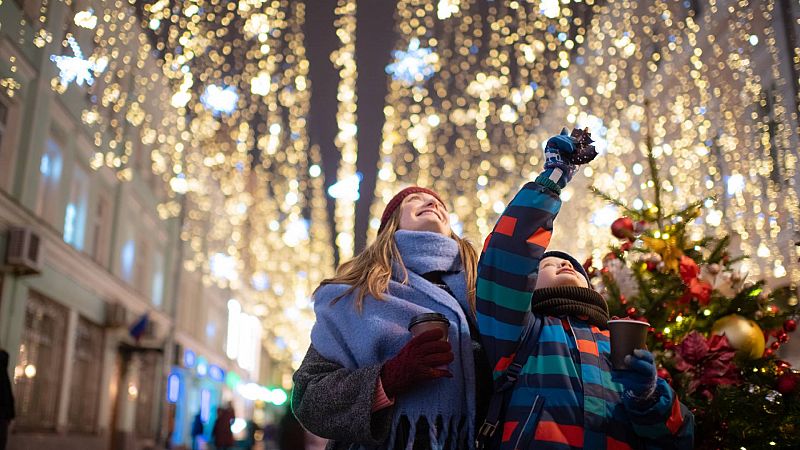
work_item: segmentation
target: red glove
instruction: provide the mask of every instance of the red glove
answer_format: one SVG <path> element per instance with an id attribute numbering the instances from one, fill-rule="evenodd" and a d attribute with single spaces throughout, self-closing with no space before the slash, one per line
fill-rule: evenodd
<path id="1" fill-rule="evenodd" d="M 384 364 L 381 370 L 381 380 L 384 391 L 390 397 L 394 397 L 398 394 L 407 390 L 417 382 L 445 377 L 452 378 L 452 373 L 448 370 L 436 368 L 451 363 L 454 359 L 451 344 L 442 340 L 444 333 L 441 329 L 435 329 L 423 333 L 413 338 L 402 348 L 398 354 Z"/>

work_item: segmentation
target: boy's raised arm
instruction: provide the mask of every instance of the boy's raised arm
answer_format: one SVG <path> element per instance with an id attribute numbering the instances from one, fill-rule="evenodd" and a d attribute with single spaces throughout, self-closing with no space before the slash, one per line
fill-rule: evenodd
<path id="1" fill-rule="evenodd" d="M 575 166 L 565 161 L 561 154 L 575 154 L 576 146 L 564 129 L 560 135 L 550 138 L 545 149 L 545 171 L 537 177 L 536 181 L 526 183 L 507 207 L 485 241 L 479 262 L 477 288 L 477 314 L 479 330 L 496 379 L 511 362 L 523 329 L 526 317 L 530 310 L 531 294 L 534 288 L 534 280 L 530 277 L 537 272 L 539 262 L 550 241 L 554 220 L 561 206 L 560 191 L 568 183 L 575 171 Z"/>

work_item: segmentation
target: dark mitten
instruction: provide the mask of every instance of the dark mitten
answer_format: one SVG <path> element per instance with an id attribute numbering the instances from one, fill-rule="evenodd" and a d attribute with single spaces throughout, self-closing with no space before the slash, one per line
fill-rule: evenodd
<path id="1" fill-rule="evenodd" d="M 551 137 L 547 142 L 545 149 L 545 162 L 544 167 L 545 171 L 540 176 L 540 178 L 548 179 L 563 189 L 571 179 L 575 172 L 576 166 L 566 161 L 564 155 L 576 152 L 576 146 L 565 127 L 559 135 Z"/>
<path id="2" fill-rule="evenodd" d="M 618 377 L 624 388 L 624 396 L 637 402 L 643 402 L 651 400 L 656 390 L 657 373 L 653 354 L 647 350 L 639 349 L 635 349 L 633 355 L 625 356 L 625 362 L 629 369 L 617 372 Z"/>
<path id="3" fill-rule="evenodd" d="M 417 382 L 445 377 L 453 377 L 449 371 L 438 367 L 448 364 L 454 360 L 454 355 L 450 343 L 442 340 L 445 331 L 434 329 L 423 333 L 411 339 L 400 351 L 397 355 L 384 363 L 381 373 L 381 381 L 384 390 L 389 397 L 393 397 L 402 392 L 407 390 Z"/>

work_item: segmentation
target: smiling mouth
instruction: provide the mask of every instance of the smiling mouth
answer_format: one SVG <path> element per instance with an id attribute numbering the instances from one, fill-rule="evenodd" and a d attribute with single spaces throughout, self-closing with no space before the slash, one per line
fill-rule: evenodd
<path id="1" fill-rule="evenodd" d="M 436 211 L 432 210 L 424 210 L 417 214 L 418 218 L 419 217 L 425 214 L 429 213 L 433 215 L 439 220 L 441 220 L 440 216 L 439 215 Z"/>

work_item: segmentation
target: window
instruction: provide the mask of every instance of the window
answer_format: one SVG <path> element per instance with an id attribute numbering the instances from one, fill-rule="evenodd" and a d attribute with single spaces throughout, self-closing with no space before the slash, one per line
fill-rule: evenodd
<path id="1" fill-rule="evenodd" d="M 87 433 L 92 433 L 96 431 L 101 384 L 101 362 L 103 355 L 103 333 L 101 327 L 82 317 L 78 320 L 76 331 L 75 349 L 70 393 L 68 426 L 71 431 Z"/>
<path id="2" fill-rule="evenodd" d="M 46 148 L 39 165 L 40 176 L 36 210 L 37 214 L 51 223 L 55 225 L 59 210 L 59 192 L 62 170 L 62 140 L 57 138 L 55 134 L 52 133 L 46 144 Z"/>
<path id="3" fill-rule="evenodd" d="M 161 308 L 163 301 L 164 275 L 164 255 L 160 252 L 156 252 L 153 259 L 153 269 L 152 287 L 151 298 L 152 302 L 155 306 Z"/>
<path id="4" fill-rule="evenodd" d="M 149 276 L 150 264 L 149 246 L 147 241 L 144 237 L 140 236 L 136 245 L 137 245 L 138 254 L 135 259 L 134 264 L 134 276 L 133 283 L 135 289 L 144 294 L 148 294 L 149 292 L 151 280 Z"/>
<path id="5" fill-rule="evenodd" d="M 6 130 L 8 120 L 9 112 L 8 106 L 2 101 L 0 101 L 0 151 L 2 151 L 2 146 L 5 136 L 7 132 L 7 128 Z"/>
<path id="6" fill-rule="evenodd" d="M 97 198 L 92 219 L 91 229 L 92 236 L 91 255 L 94 260 L 105 265 L 107 261 L 106 259 L 108 250 L 110 207 L 109 202 L 105 196 L 101 194 Z"/>
<path id="7" fill-rule="evenodd" d="M 17 414 L 16 425 L 21 429 L 53 430 L 56 425 L 59 394 L 63 371 L 64 345 L 66 338 L 66 326 L 68 310 L 62 306 L 38 294 L 31 292 L 26 307 L 25 322 L 20 347 L 19 359 L 14 371 L 15 392 L 17 397 Z"/>
<path id="8" fill-rule="evenodd" d="M 136 242 L 132 239 L 127 239 L 122 247 L 120 256 L 121 260 L 120 271 L 121 278 L 129 283 L 133 283 L 135 279 L 134 276 L 134 263 L 136 259 Z"/>
<path id="9" fill-rule="evenodd" d="M 19 126 L 15 126 L 18 122 L 17 117 L 18 115 L 19 105 L 10 101 L 8 98 L 0 94 L 0 188 L 10 191 L 15 179 L 17 176 L 15 169 L 16 161 L 16 137 L 20 131 Z"/>
<path id="10" fill-rule="evenodd" d="M 67 205 L 65 213 L 64 234 L 64 240 L 71 245 L 79 250 L 83 250 L 86 218 L 86 212 L 88 200 L 88 179 L 86 171 L 76 164 L 72 183 L 69 201 Z"/>

